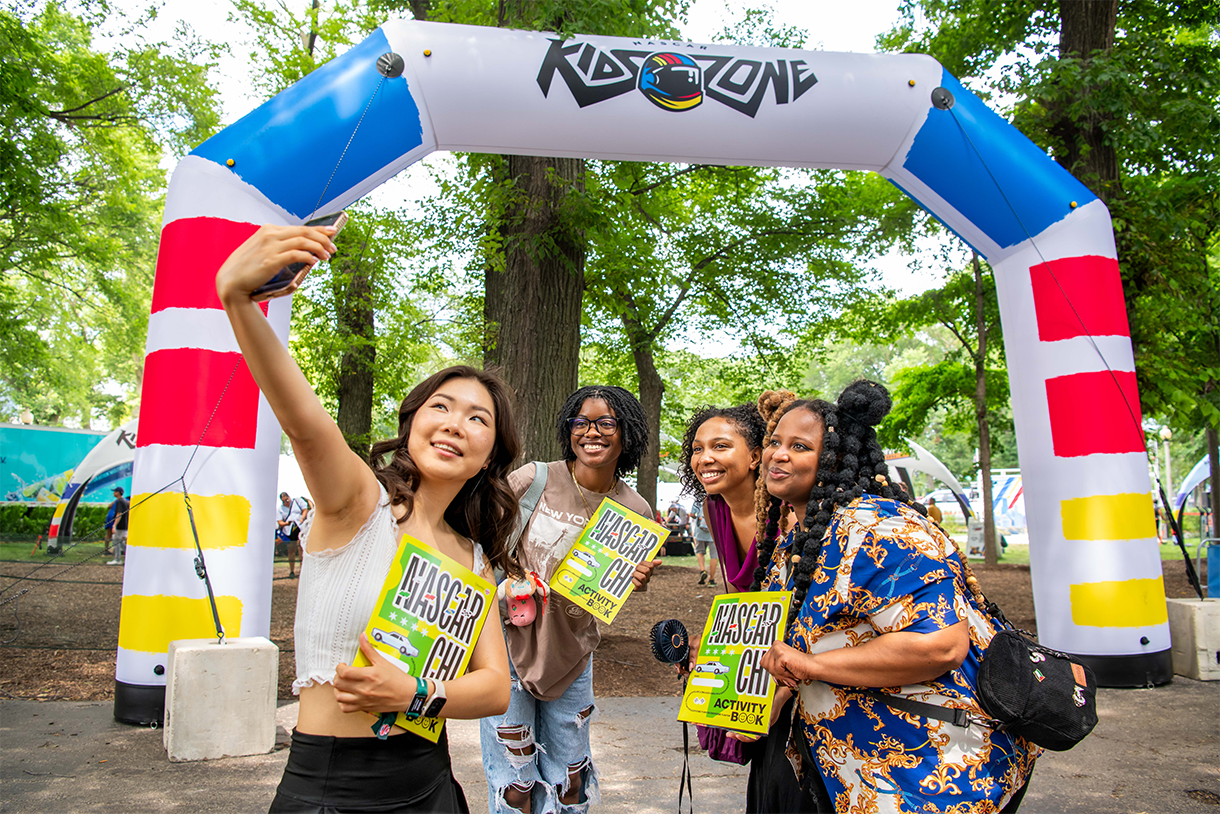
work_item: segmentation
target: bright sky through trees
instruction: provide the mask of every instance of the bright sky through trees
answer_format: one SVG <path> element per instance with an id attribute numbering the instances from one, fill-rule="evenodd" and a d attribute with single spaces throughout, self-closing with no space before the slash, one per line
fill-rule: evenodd
<path id="1" fill-rule="evenodd" d="M 751 6 L 771 6 L 776 26 L 796 26 L 808 32 L 806 48 L 834 51 L 874 52 L 875 36 L 890 29 L 897 19 L 898 0 L 856 0 L 850 4 L 835 0 L 734 0 L 732 13 L 722 0 L 692 0 L 687 24 L 681 30 L 691 41 L 710 41 L 734 21 L 731 15 Z M 232 6 L 227 0 L 164 0 L 155 22 L 149 28 L 147 38 L 169 38 L 179 25 L 185 23 L 206 41 L 229 44 L 230 53 L 221 59 L 217 75 L 225 125 L 234 122 L 261 102 L 250 93 L 247 33 L 228 19 Z M 903 296 L 921 292 L 939 283 L 944 267 L 932 258 L 935 248 L 930 242 L 922 251 L 918 271 L 909 269 L 912 258 L 895 250 L 875 262 L 885 284 Z M 372 194 L 382 201 L 414 201 L 436 192 L 424 165 L 444 158 L 434 155 L 397 176 Z M 118 5 L 133 15 L 146 5 L 146 0 L 120 0 Z"/>

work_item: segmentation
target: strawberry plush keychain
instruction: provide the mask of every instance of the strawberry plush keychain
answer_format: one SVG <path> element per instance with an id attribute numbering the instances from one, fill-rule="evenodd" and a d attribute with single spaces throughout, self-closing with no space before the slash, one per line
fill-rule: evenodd
<path id="1" fill-rule="evenodd" d="M 509 623 L 515 626 L 525 626 L 533 623 L 541 611 L 545 611 L 549 588 L 536 572 L 529 571 L 521 581 L 506 579 L 501 582 L 497 590 L 498 597 L 507 602 Z M 535 596 L 535 592 L 541 598 L 542 606 L 540 611 Z"/>

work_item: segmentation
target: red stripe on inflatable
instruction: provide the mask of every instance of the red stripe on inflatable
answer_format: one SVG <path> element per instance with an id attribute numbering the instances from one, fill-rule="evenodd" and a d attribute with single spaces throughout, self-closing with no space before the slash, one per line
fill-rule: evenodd
<path id="1" fill-rule="evenodd" d="M 167 308 L 222 308 L 215 290 L 216 272 L 231 253 L 258 229 L 258 225 L 215 218 L 200 217 L 180 219 L 167 224 L 162 231 L 159 249 L 151 308 L 152 314 Z"/>
<path id="2" fill-rule="evenodd" d="M 190 446 L 200 443 L 204 446 L 254 449 L 256 437 L 259 391 L 240 353 L 183 348 L 156 351 L 146 356 L 137 447 L 144 447 L 156 444 Z"/>
<path id="3" fill-rule="evenodd" d="M 1057 341 L 1085 335 L 1129 336 L 1129 328 L 1118 263 L 1115 259 L 1098 256 L 1082 256 L 1064 258 L 1033 266 L 1030 271 L 1040 341 Z"/>
<path id="4" fill-rule="evenodd" d="M 1143 451 L 1142 416 L 1134 372 L 1117 371 L 1113 374 L 1103 371 L 1083 373 L 1048 379 L 1046 385 L 1054 454 L 1059 457 L 1074 457 L 1104 453 L 1126 453 Z"/>

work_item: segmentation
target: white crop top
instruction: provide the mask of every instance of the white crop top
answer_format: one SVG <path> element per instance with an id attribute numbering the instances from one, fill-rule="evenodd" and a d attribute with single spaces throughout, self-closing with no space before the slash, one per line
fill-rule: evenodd
<path id="1" fill-rule="evenodd" d="M 398 547 L 400 531 L 393 515 L 388 495 L 382 485 L 379 501 L 372 514 L 349 543 L 341 548 L 312 553 L 305 549 L 314 514 L 308 515 L 301 529 L 302 560 L 294 628 L 296 675 L 292 688 L 294 694 L 314 683 L 332 683 L 338 663 L 351 663 L 358 650 L 358 638 L 371 616 Z M 482 547 L 474 541 L 473 562 L 475 572 L 481 574 L 485 568 Z"/>

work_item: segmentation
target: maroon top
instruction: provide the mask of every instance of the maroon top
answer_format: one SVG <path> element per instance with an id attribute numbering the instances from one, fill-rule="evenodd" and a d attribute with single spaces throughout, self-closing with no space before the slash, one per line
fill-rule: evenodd
<path id="1" fill-rule="evenodd" d="M 715 495 L 707 495 L 705 508 L 714 542 L 728 582 L 738 591 L 749 591 L 754 581 L 754 572 L 757 567 L 757 551 L 756 540 L 751 540 L 744 562 L 742 561 L 736 539 L 731 513 L 727 504 L 723 499 Z"/>

